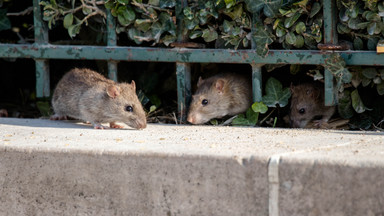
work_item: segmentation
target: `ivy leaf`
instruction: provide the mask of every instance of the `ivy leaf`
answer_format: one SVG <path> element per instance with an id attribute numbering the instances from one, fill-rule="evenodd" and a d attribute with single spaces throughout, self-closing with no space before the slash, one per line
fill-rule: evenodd
<path id="1" fill-rule="evenodd" d="M 237 126 L 253 126 L 253 124 L 246 118 L 245 117 L 243 114 L 238 115 L 234 120 L 233 118 L 232 125 Z"/>
<path id="2" fill-rule="evenodd" d="M 205 42 L 211 42 L 217 39 L 218 38 L 218 34 L 215 29 L 210 26 L 209 27 L 208 29 L 204 29 L 203 32 L 202 37 L 204 38 Z"/>
<path id="3" fill-rule="evenodd" d="M 267 95 L 263 96 L 262 102 L 269 107 L 276 107 L 276 103 L 277 104 L 281 107 L 285 107 L 288 103 L 288 101 L 291 95 L 291 92 L 289 88 L 285 88 L 285 89 L 282 88 L 282 84 L 276 79 L 272 77 L 267 80 L 266 87 L 265 92 L 266 90 L 266 94 Z"/>
<path id="4" fill-rule="evenodd" d="M 190 40 L 191 39 L 195 39 L 202 36 L 203 32 L 200 30 L 196 30 L 192 31 L 189 35 Z"/>
<path id="5" fill-rule="evenodd" d="M 297 48 L 300 48 L 304 46 L 304 40 L 303 36 L 299 35 L 297 35 L 296 38 L 296 43 L 293 45 Z"/>
<path id="6" fill-rule="evenodd" d="M 376 86 L 377 91 L 379 95 L 384 95 L 384 82 L 382 82 Z"/>
<path id="7" fill-rule="evenodd" d="M 302 13 L 296 12 L 293 16 L 289 17 L 286 19 L 285 19 L 284 23 L 284 27 L 287 28 L 289 28 L 294 25 L 296 21 L 300 18 L 301 14 Z"/>
<path id="8" fill-rule="evenodd" d="M 117 13 L 118 22 L 123 26 L 127 26 L 131 24 L 135 20 L 136 16 L 134 10 L 130 7 L 120 6 L 117 11 L 118 15 Z"/>
<path id="9" fill-rule="evenodd" d="M 354 49 L 357 50 L 363 50 L 363 42 L 361 38 L 360 37 L 356 37 L 353 42 Z"/>
<path id="10" fill-rule="evenodd" d="M 280 0 L 245 0 L 246 5 L 249 12 L 256 14 L 262 11 L 263 11 L 264 15 L 268 17 L 276 17 L 279 11 L 280 6 L 281 8 L 282 1 Z"/>
<path id="11" fill-rule="evenodd" d="M 312 18 L 321 10 L 321 6 L 320 3 L 316 2 L 314 4 L 313 2 L 312 8 L 310 14 L 310 16 L 308 17 Z"/>
<path id="12" fill-rule="evenodd" d="M 151 28 L 151 24 L 152 25 L 150 20 L 146 19 L 136 19 L 135 22 L 135 26 L 134 24 L 135 28 L 136 28 L 141 31 L 146 32 Z"/>
<path id="13" fill-rule="evenodd" d="M 7 9 L 0 9 L 0 31 L 5 30 L 7 30 L 11 28 L 11 23 L 9 19 L 6 14 L 7 13 Z"/>
<path id="14" fill-rule="evenodd" d="M 254 41 L 256 44 L 256 51 L 259 56 L 264 57 L 268 54 L 269 50 L 268 45 L 272 43 L 273 41 L 273 35 L 268 32 L 263 26 L 258 25 L 255 29 L 255 30 L 252 36 Z"/>
<path id="15" fill-rule="evenodd" d="M 255 102 L 251 107 L 253 111 L 257 113 L 261 113 L 263 114 L 267 112 L 268 111 L 268 107 L 262 102 Z"/>
<path id="16" fill-rule="evenodd" d="M 292 32 L 288 32 L 285 37 L 286 42 L 291 45 L 294 45 L 296 42 L 296 35 Z"/>
<path id="17" fill-rule="evenodd" d="M 130 28 L 128 31 L 128 35 L 131 40 L 135 41 L 135 43 L 139 45 L 140 44 L 143 42 L 141 41 L 136 37 L 141 37 L 143 36 L 141 32 L 138 29 L 134 28 Z"/>
<path id="18" fill-rule="evenodd" d="M 233 28 L 234 22 L 230 22 L 226 20 L 224 20 L 223 25 L 223 31 L 227 33 L 229 33 Z"/>
<path id="19" fill-rule="evenodd" d="M 231 8 L 232 6 L 236 4 L 236 0 L 225 0 L 226 8 Z"/>
<path id="20" fill-rule="evenodd" d="M 192 20 L 194 18 L 194 14 L 191 8 L 189 7 L 187 7 L 183 9 L 184 17 L 188 19 L 188 20 Z"/>
<path id="21" fill-rule="evenodd" d="M 159 3 L 160 8 L 171 8 L 176 6 L 176 0 L 160 0 Z"/>
<path id="22" fill-rule="evenodd" d="M 71 38 L 75 37 L 80 31 L 81 27 L 81 24 L 74 24 L 76 25 L 72 25 L 68 27 L 68 33 Z"/>
<path id="23" fill-rule="evenodd" d="M 64 17 L 64 19 L 63 24 L 66 29 L 68 29 L 73 23 L 73 15 L 74 14 L 70 13 L 68 14 Z"/>
<path id="24" fill-rule="evenodd" d="M 304 23 L 305 22 L 299 22 L 299 24 L 298 22 L 295 28 L 295 29 L 298 34 L 301 34 L 305 32 L 306 31 L 306 27 Z"/>
<path id="25" fill-rule="evenodd" d="M 375 22 L 371 22 L 373 23 L 368 24 L 367 29 L 367 31 L 369 35 L 373 35 L 376 34 L 377 30 L 377 23 Z"/>
<path id="26" fill-rule="evenodd" d="M 377 74 L 377 70 L 376 69 L 372 67 L 367 67 L 369 68 L 364 68 L 362 72 L 362 73 L 366 78 L 371 79 L 375 78 Z"/>
<path id="27" fill-rule="evenodd" d="M 338 82 L 338 86 L 340 87 L 342 83 L 347 83 L 351 82 L 352 76 L 352 75 L 346 67 L 345 68 L 346 64 L 343 58 L 337 53 L 332 53 L 334 54 L 331 54 L 330 58 L 327 59 L 326 58 L 324 67 L 330 71 L 336 79 Z"/>
<path id="28" fill-rule="evenodd" d="M 367 46 L 368 50 L 376 50 L 376 46 L 378 42 L 379 39 L 374 37 L 370 37 L 369 39 L 368 37 Z"/>
<path id="29" fill-rule="evenodd" d="M 154 22 L 156 23 L 153 23 L 151 27 L 152 36 L 155 40 L 157 44 L 158 43 L 160 39 L 161 34 L 163 33 L 165 29 L 163 27 L 159 22 Z"/>
<path id="30" fill-rule="evenodd" d="M 351 93 L 349 90 L 344 90 L 340 95 L 338 100 L 338 104 L 337 109 L 338 107 L 338 112 L 342 118 L 347 119 L 351 118 L 354 114 L 354 110 L 352 106 Z"/>
<path id="31" fill-rule="evenodd" d="M 363 113 L 366 109 L 366 108 L 361 99 L 357 89 L 355 89 L 351 94 L 352 101 L 352 105 L 354 109 L 357 113 Z"/>

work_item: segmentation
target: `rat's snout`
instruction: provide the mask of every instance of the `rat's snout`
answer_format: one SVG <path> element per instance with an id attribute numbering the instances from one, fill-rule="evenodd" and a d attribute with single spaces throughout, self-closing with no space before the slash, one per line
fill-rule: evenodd
<path id="1" fill-rule="evenodd" d="M 291 128 L 300 128 L 300 121 L 296 120 L 292 120 L 291 116 L 289 120 L 289 121 Z"/>
<path id="2" fill-rule="evenodd" d="M 189 122 L 193 124 L 194 124 L 195 120 L 195 119 L 192 115 L 188 115 L 187 120 Z"/>
<path id="3" fill-rule="evenodd" d="M 137 121 L 137 129 L 142 129 L 146 128 L 147 125 L 146 120 L 144 121 Z"/>
<path id="4" fill-rule="evenodd" d="M 128 125 L 133 128 L 141 130 L 139 129 L 143 129 L 146 128 L 147 124 L 146 119 L 142 120 L 139 120 L 138 119 L 125 123 Z"/>

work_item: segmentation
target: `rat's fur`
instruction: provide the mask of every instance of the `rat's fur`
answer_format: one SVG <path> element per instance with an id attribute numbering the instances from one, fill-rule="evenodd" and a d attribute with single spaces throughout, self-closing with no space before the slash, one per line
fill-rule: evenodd
<path id="1" fill-rule="evenodd" d="M 252 89 L 250 80 L 243 76 L 230 73 L 222 73 L 224 74 L 219 74 L 204 80 L 200 77 L 196 87 L 198 87 L 195 93 L 192 97 L 192 101 L 190 106 L 187 121 L 193 124 L 203 124 L 214 118 L 220 118 L 229 115 L 235 115 L 246 111 L 251 106 L 252 100 Z M 205 98 L 209 103 L 203 106 L 202 102 Z"/>
<path id="2" fill-rule="evenodd" d="M 138 129 L 142 129 L 146 127 L 146 116 L 142 106 L 136 94 L 136 88 L 134 80 L 131 84 L 123 83 L 117 83 L 108 79 L 96 72 L 89 69 L 79 69 L 75 68 L 64 75 L 57 85 L 52 98 L 52 104 L 55 114 L 51 119 L 64 119 L 68 116 L 74 118 L 90 122 L 95 128 L 100 129 L 104 128 L 101 123 L 109 122 L 111 127 L 120 128 L 121 126 L 117 125 L 116 122 L 123 122 L 129 126 Z M 132 106 L 133 112 L 126 111 L 126 106 Z"/>
<path id="3" fill-rule="evenodd" d="M 321 84 L 313 83 L 305 83 L 295 86 L 291 85 L 292 99 L 291 98 L 290 122 L 291 127 L 298 128 L 303 128 L 312 120 L 317 116 L 322 116 L 321 120 L 317 120 L 317 125 L 320 126 L 325 123 L 331 118 L 335 111 L 335 106 L 324 106 L 324 88 Z M 300 109 L 304 109 L 304 113 L 300 113 Z"/>

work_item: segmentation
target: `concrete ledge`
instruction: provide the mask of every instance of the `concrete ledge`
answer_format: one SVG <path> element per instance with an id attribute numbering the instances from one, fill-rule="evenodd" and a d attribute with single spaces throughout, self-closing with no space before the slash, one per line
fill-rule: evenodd
<path id="1" fill-rule="evenodd" d="M 254 128 L 195 126 L 185 126 L 150 124 L 147 129 L 141 131 L 126 129 L 96 130 L 87 125 L 68 121 L 51 121 L 47 120 L 0 118 L 0 212 L 4 215 L 182 215 L 344 215 L 384 215 L 384 134 L 377 132 L 363 132 Z"/>

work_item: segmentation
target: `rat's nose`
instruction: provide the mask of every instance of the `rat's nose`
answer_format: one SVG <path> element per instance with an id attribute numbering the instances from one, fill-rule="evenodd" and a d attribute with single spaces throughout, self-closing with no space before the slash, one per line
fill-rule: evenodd
<path id="1" fill-rule="evenodd" d="M 193 124 L 194 124 L 195 120 L 195 118 L 191 115 L 190 114 L 187 118 L 187 121 Z"/>
<path id="2" fill-rule="evenodd" d="M 142 129 L 146 128 L 147 124 L 146 121 L 141 121 L 143 122 L 138 121 L 136 122 L 137 124 L 137 129 Z"/>

